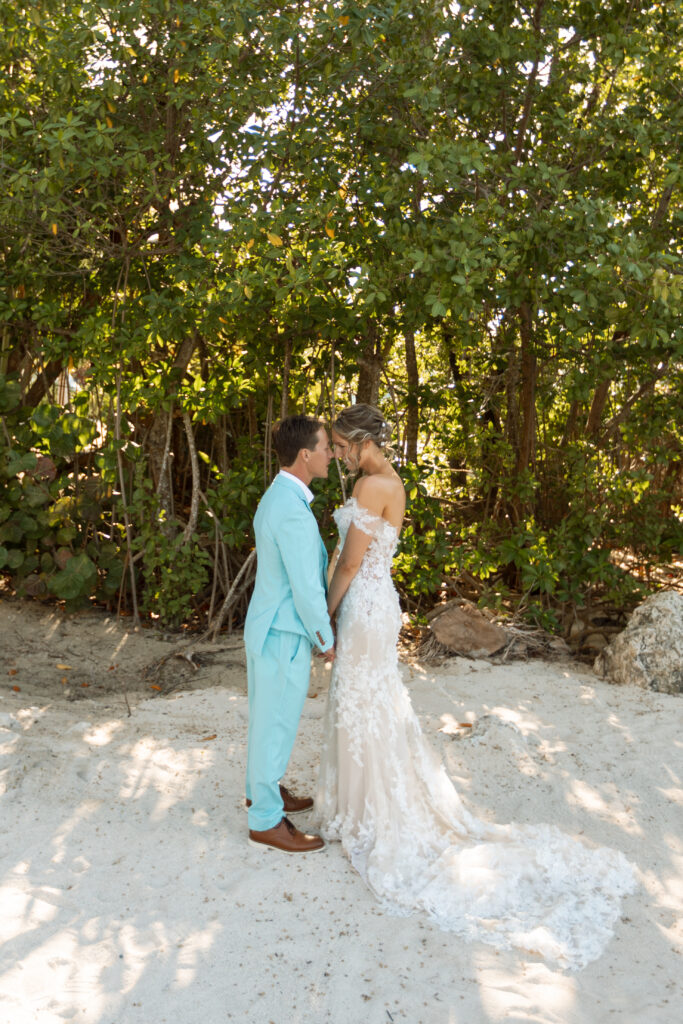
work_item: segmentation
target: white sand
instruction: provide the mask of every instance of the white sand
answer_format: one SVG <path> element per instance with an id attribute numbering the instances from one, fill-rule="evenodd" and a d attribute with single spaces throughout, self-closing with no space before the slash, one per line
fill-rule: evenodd
<path id="1" fill-rule="evenodd" d="M 381 913 L 336 844 L 321 854 L 293 858 L 248 846 L 243 798 L 246 728 L 245 676 L 234 651 L 222 685 L 132 702 L 131 717 L 122 698 L 111 692 L 70 703 L 52 688 L 41 698 L 48 667 L 31 677 L 31 655 L 26 637 L 4 662 L 20 668 L 0 689 L 0 940 L 0 1022 L 6 1024 L 220 1024 L 232 1020 L 252 1024 L 479 1024 L 485 1022 L 677 1024 L 683 1016 L 683 741 L 683 699 L 608 685 L 580 665 L 534 662 L 497 666 L 456 658 L 437 669 L 405 668 L 413 703 L 471 811 L 490 820 L 554 824 L 592 843 L 620 848 L 638 867 L 639 889 L 625 900 L 614 937 L 601 958 L 577 974 L 565 973 L 533 958 L 463 943 L 421 917 L 395 918 Z M 325 699 L 322 693 L 307 701 L 287 781 L 298 793 L 311 792 L 315 778 Z M 120 648 L 116 626 L 108 626 L 87 642 L 104 666 Z M 55 635 L 55 613 L 40 613 L 34 631 Z M 75 649 L 78 622 L 61 639 Z M 14 678 L 23 679 L 19 693 L 10 689 Z"/>

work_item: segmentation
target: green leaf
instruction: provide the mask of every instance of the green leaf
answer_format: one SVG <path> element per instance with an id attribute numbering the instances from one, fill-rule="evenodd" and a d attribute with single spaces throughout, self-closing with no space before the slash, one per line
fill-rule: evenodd
<path id="1" fill-rule="evenodd" d="M 0 525 L 0 543 L 4 542 L 8 542 L 12 544 L 19 544 L 24 538 L 24 532 L 16 522 L 11 520 Z"/>
<path id="2" fill-rule="evenodd" d="M 11 549 L 6 553 L 5 564 L 11 569 L 16 569 L 20 567 L 24 561 L 25 557 L 25 553 L 19 549 Z"/>
<path id="3" fill-rule="evenodd" d="M 68 545 L 77 537 L 78 531 L 76 527 L 72 526 L 65 526 L 56 531 L 55 538 L 57 545 Z"/>
<path id="4" fill-rule="evenodd" d="M 34 469 L 37 461 L 37 457 L 35 453 L 31 452 L 19 453 L 10 449 L 8 453 L 8 460 L 5 471 L 7 476 L 15 476 L 21 473 Z"/>
<path id="5" fill-rule="evenodd" d="M 58 597 L 65 599 L 71 599 L 90 594 L 97 577 L 97 570 L 95 565 L 85 553 L 80 553 L 69 560 L 64 569 L 56 574 L 50 581 L 50 590 Z"/>

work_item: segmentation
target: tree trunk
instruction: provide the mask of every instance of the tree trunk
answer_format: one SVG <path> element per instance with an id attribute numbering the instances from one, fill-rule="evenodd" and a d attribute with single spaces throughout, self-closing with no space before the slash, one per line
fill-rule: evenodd
<path id="1" fill-rule="evenodd" d="M 579 410 L 579 403 L 575 398 L 571 403 L 560 445 L 560 449 L 564 449 L 573 438 L 575 433 Z"/>
<path id="2" fill-rule="evenodd" d="M 382 367 L 381 359 L 374 352 L 364 353 L 359 362 L 360 371 L 359 375 L 356 402 L 377 405 Z"/>
<path id="3" fill-rule="evenodd" d="M 533 331 L 530 305 L 524 301 L 520 307 L 521 367 L 521 425 L 517 455 L 517 471 L 521 472 L 533 464 L 535 455 L 536 427 L 535 393 L 536 393 L 537 361 L 533 346 Z"/>
<path id="4" fill-rule="evenodd" d="M 611 379 L 609 378 L 598 383 L 594 392 L 591 406 L 585 426 L 585 432 L 587 437 L 594 438 L 598 435 L 603 412 L 609 393 Z"/>
<path id="5" fill-rule="evenodd" d="M 286 338 L 284 346 L 284 351 L 282 379 L 280 418 L 282 419 L 288 416 L 289 410 L 289 386 L 291 370 L 292 356 L 292 342 L 290 338 Z"/>
<path id="6" fill-rule="evenodd" d="M 367 325 L 367 338 L 358 360 L 359 366 L 359 375 L 356 402 L 375 405 L 378 399 L 380 378 L 383 364 L 376 323 L 369 321 Z"/>
<path id="7" fill-rule="evenodd" d="M 408 330 L 404 332 L 405 344 L 405 357 L 408 385 L 406 407 L 406 423 L 405 430 L 406 458 L 409 463 L 416 463 L 419 427 L 419 400 L 418 396 L 419 382 L 419 377 L 415 343 L 415 335 L 413 330 Z"/>
<path id="8" fill-rule="evenodd" d="M 148 461 L 160 508 L 164 511 L 164 515 L 160 522 L 160 530 L 167 536 L 173 536 L 172 516 L 173 512 L 172 477 L 170 469 L 170 459 L 173 425 L 173 406 L 169 411 L 165 431 L 162 439 L 163 420 L 160 414 L 156 416 L 149 433 L 147 441 Z"/>
<path id="9" fill-rule="evenodd" d="M 256 413 L 255 399 L 253 394 L 249 394 L 247 398 L 247 418 L 250 444 L 251 442 L 253 444 L 258 435 L 258 423 Z"/>
<path id="10" fill-rule="evenodd" d="M 506 402 L 505 435 L 508 442 L 513 451 L 517 453 L 519 449 L 520 428 L 519 423 L 520 416 L 519 405 L 520 359 L 520 353 L 513 340 L 511 341 L 508 358 L 508 363 L 505 378 Z"/>
<path id="11" fill-rule="evenodd" d="M 224 414 L 220 418 L 218 422 L 217 443 L 218 448 L 217 453 L 217 463 L 222 474 L 228 473 L 229 463 L 227 448 L 228 417 Z"/>
<path id="12" fill-rule="evenodd" d="M 172 424 L 173 406 L 168 413 L 161 409 L 156 412 L 145 442 L 145 451 L 152 480 L 158 496 L 160 509 L 164 512 L 163 532 L 169 535 L 173 533 L 171 522 L 173 514 L 172 477 Z M 196 345 L 197 337 L 195 333 L 182 341 L 176 353 L 173 364 L 174 369 L 181 370 L 181 377 L 187 369 Z"/>
<path id="13" fill-rule="evenodd" d="M 200 489 L 200 475 L 196 444 L 189 413 L 184 411 L 182 415 L 187 439 L 190 456 L 192 486 L 190 514 L 183 535 L 183 543 L 188 543 L 197 527 Z"/>

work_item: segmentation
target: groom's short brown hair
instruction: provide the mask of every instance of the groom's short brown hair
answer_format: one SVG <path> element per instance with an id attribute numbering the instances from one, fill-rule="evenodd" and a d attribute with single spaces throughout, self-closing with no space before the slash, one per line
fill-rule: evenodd
<path id="1" fill-rule="evenodd" d="M 303 415 L 295 415 L 281 420 L 273 426 L 272 437 L 273 442 L 281 467 L 289 467 L 295 462 L 300 450 L 304 448 L 311 450 L 315 448 L 318 440 L 317 435 L 319 431 L 324 424 L 315 418 Z"/>

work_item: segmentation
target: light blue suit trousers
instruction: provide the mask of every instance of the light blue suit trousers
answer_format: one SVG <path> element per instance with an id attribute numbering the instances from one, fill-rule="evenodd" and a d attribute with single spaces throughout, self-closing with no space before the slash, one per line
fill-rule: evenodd
<path id="1" fill-rule="evenodd" d="M 244 636 L 247 656 L 249 719 L 246 783 L 246 795 L 252 802 L 249 812 L 249 828 L 261 831 L 277 826 L 283 815 L 283 805 L 278 785 L 287 768 L 308 688 L 312 646 L 325 651 L 333 645 L 333 636 L 326 605 L 327 554 L 305 495 L 295 481 L 279 474 L 262 498 L 254 519 L 257 556 L 256 580 L 245 623 Z"/>

